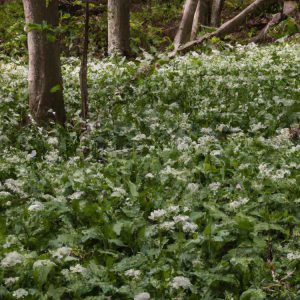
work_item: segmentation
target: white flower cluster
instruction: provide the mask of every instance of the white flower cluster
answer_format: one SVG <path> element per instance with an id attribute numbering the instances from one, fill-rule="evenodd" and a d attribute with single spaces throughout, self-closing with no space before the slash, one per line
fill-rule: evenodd
<path id="1" fill-rule="evenodd" d="M 21 264 L 23 261 L 23 257 L 18 252 L 14 251 L 9 253 L 8 253 L 4 259 L 2 259 L 1 264 L 2 267 L 7 268 L 13 267 L 17 265 L 17 264 Z"/>
<path id="2" fill-rule="evenodd" d="M 49 267 L 56 266 L 54 265 L 56 264 L 51 261 L 47 259 L 43 260 L 39 260 L 35 261 L 33 265 L 33 269 L 41 268 L 45 267 Z"/>
<path id="3" fill-rule="evenodd" d="M 9 277 L 4 279 L 4 284 L 7 286 L 11 286 L 18 282 L 19 281 L 19 277 Z"/>
<path id="4" fill-rule="evenodd" d="M 163 217 L 167 214 L 167 211 L 163 209 L 160 209 L 152 211 L 149 217 L 150 220 L 155 221 L 162 218 Z"/>
<path id="5" fill-rule="evenodd" d="M 23 184 L 18 180 L 11 179 L 7 179 L 4 184 L 5 187 L 11 191 L 20 195 L 24 197 L 27 197 L 27 195 L 23 190 Z"/>
<path id="6" fill-rule="evenodd" d="M 287 168 L 279 169 L 275 170 L 267 164 L 265 163 L 261 163 L 258 168 L 259 170 L 259 174 L 261 178 L 267 178 L 272 180 L 275 181 L 282 179 L 289 176 L 291 174 L 290 170 L 286 169 Z"/>
<path id="7" fill-rule="evenodd" d="M 300 260 L 300 252 L 291 252 L 287 254 L 287 259 L 291 261 L 294 260 Z"/>
<path id="8" fill-rule="evenodd" d="M 71 273 L 77 273 L 82 274 L 86 273 L 87 269 L 83 267 L 79 264 L 74 265 L 76 266 L 71 266 L 70 269 Z"/>
<path id="9" fill-rule="evenodd" d="M 230 202 L 229 205 L 230 208 L 232 209 L 236 209 L 241 206 L 249 202 L 249 199 L 247 198 L 239 198 L 238 200 Z"/>
<path id="10" fill-rule="evenodd" d="M 221 185 L 221 183 L 219 182 L 214 182 L 210 184 L 208 185 L 210 186 L 208 186 L 211 191 L 215 192 L 220 189 Z"/>
<path id="11" fill-rule="evenodd" d="M 150 300 L 151 298 L 150 294 L 146 292 L 141 292 L 143 293 L 140 293 L 134 296 L 134 300 Z"/>
<path id="12" fill-rule="evenodd" d="M 31 204 L 28 208 L 28 211 L 31 212 L 38 212 L 44 210 L 44 204 L 38 201 L 35 201 L 35 202 Z"/>
<path id="13" fill-rule="evenodd" d="M 17 299 L 21 299 L 27 296 L 29 295 L 27 294 L 29 294 L 27 290 L 21 288 L 13 292 L 13 297 L 15 297 Z"/>
<path id="14" fill-rule="evenodd" d="M 76 191 L 78 192 L 75 192 L 69 196 L 68 197 L 69 199 L 74 200 L 80 199 L 84 194 L 84 192 L 80 191 Z"/>
<path id="15" fill-rule="evenodd" d="M 141 271 L 140 270 L 130 269 L 125 272 L 125 276 L 130 277 L 134 279 L 138 279 L 141 275 Z"/>
<path id="16" fill-rule="evenodd" d="M 75 257 L 71 256 L 72 248 L 68 247 L 60 247 L 53 251 L 50 251 L 51 254 L 53 258 L 59 260 L 69 261 L 78 260 Z"/>
<path id="17" fill-rule="evenodd" d="M 189 279 L 189 278 L 182 276 L 176 276 L 178 277 L 174 277 L 172 282 L 171 283 L 171 287 L 175 289 L 181 289 L 179 288 L 185 289 L 189 289 L 192 285 Z"/>
<path id="18" fill-rule="evenodd" d="M 176 224 L 180 224 L 182 226 L 182 230 L 186 233 L 192 233 L 197 231 L 198 229 L 198 225 L 194 223 L 189 221 L 189 216 L 180 214 L 173 216 L 174 213 L 178 213 L 180 211 L 180 207 L 178 206 L 171 205 L 167 210 L 163 209 L 160 209 L 152 211 L 149 217 L 150 220 L 158 222 L 162 222 L 157 226 L 162 230 L 167 231 L 171 231 L 175 230 L 175 228 Z M 183 211 L 188 211 L 188 208 L 184 207 Z M 166 218 L 170 218 L 171 216 L 172 220 L 163 220 Z"/>

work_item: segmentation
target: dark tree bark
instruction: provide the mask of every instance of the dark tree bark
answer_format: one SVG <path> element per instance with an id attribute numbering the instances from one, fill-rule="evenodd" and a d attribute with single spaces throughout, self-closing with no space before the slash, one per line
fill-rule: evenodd
<path id="1" fill-rule="evenodd" d="M 212 5 L 211 22 L 211 26 L 215 27 L 219 27 L 221 24 L 221 13 L 223 8 L 224 2 L 224 0 L 213 0 Z"/>
<path id="2" fill-rule="evenodd" d="M 89 23 L 90 15 L 89 8 L 89 4 L 88 0 L 85 4 L 85 27 L 84 34 L 83 49 L 81 65 L 80 76 L 80 81 L 82 112 L 82 116 L 83 120 L 86 120 L 88 116 L 88 86 L 87 82 L 88 62 L 88 57 L 89 35 Z"/>
<path id="3" fill-rule="evenodd" d="M 208 26 L 210 25 L 211 21 L 212 4 L 212 0 L 200 0 L 200 6 L 199 21 L 201 25 Z"/>
<path id="4" fill-rule="evenodd" d="M 115 53 L 128 56 L 130 53 L 130 0 L 108 0 L 108 55 Z"/>
<path id="5" fill-rule="evenodd" d="M 63 88 L 61 72 L 59 45 L 58 39 L 53 30 L 58 26 L 59 19 L 58 10 L 58 0 L 50 0 L 48 4 L 45 0 L 23 0 L 25 15 L 28 31 L 29 70 L 28 80 L 29 84 L 29 107 L 32 115 L 38 124 L 44 124 L 52 120 L 64 124 L 66 119 L 66 115 L 63 98 Z M 47 27 L 41 25 L 46 22 Z"/>

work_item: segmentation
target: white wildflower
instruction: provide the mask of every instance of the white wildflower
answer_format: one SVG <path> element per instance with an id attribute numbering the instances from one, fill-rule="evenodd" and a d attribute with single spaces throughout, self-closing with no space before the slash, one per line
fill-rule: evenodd
<path id="1" fill-rule="evenodd" d="M 54 265 L 56 264 L 51 261 L 47 259 L 45 260 L 39 260 L 35 261 L 33 265 L 33 269 L 35 269 L 41 267 L 49 267 L 56 266 Z"/>
<path id="2" fill-rule="evenodd" d="M 220 124 L 217 128 L 216 126 L 216 130 L 218 130 L 220 132 L 224 131 L 227 127 L 228 129 L 227 125 L 223 124 Z"/>
<path id="3" fill-rule="evenodd" d="M 70 271 L 73 273 L 85 273 L 87 269 L 83 267 L 79 264 L 77 264 L 73 267 L 70 267 Z"/>
<path id="4" fill-rule="evenodd" d="M 69 196 L 68 197 L 69 199 L 74 200 L 80 199 L 81 197 L 84 193 L 85 192 L 80 191 L 76 191 L 78 192 L 75 192 Z"/>
<path id="5" fill-rule="evenodd" d="M 49 153 L 45 156 L 45 160 L 49 162 L 56 162 L 59 158 L 59 154 L 58 150 L 55 150 L 48 152 Z"/>
<path id="6" fill-rule="evenodd" d="M 194 223 L 190 222 L 185 222 L 187 223 L 184 223 L 183 227 L 183 231 L 186 233 L 192 232 L 196 232 L 198 228 L 198 225 Z"/>
<path id="7" fill-rule="evenodd" d="M 280 170 L 276 170 L 275 174 L 274 174 L 270 177 L 274 180 L 282 179 L 286 177 L 284 176 L 288 176 L 290 175 L 290 171 L 286 169 L 278 169 Z"/>
<path id="8" fill-rule="evenodd" d="M 56 249 L 57 250 L 50 252 L 52 253 L 52 257 L 60 260 L 69 256 L 70 256 L 71 252 L 72 252 L 72 248 L 68 247 L 63 247 Z"/>
<path id="9" fill-rule="evenodd" d="M 242 185 L 238 183 L 236 186 L 236 189 L 241 190 L 242 189 Z"/>
<path id="10" fill-rule="evenodd" d="M 12 179 L 7 179 L 4 184 L 4 186 L 10 190 L 11 191 L 17 193 L 21 195 L 25 195 L 24 194 L 22 187 L 22 183 L 20 181 Z"/>
<path id="11" fill-rule="evenodd" d="M 17 282 L 19 281 L 19 277 L 8 277 L 10 278 L 5 278 L 4 280 L 4 284 L 7 286 L 11 286 Z"/>
<path id="12" fill-rule="evenodd" d="M 58 145 L 59 142 L 57 138 L 55 137 L 49 137 L 48 140 L 48 144 L 53 145 Z"/>
<path id="13" fill-rule="evenodd" d="M 172 205 L 168 207 L 168 211 L 172 213 L 176 213 L 179 212 L 180 208 L 180 207 L 176 205 Z"/>
<path id="14" fill-rule="evenodd" d="M 214 131 L 209 127 L 207 128 L 201 128 L 200 132 L 201 130 L 201 133 L 207 134 L 210 134 Z"/>
<path id="15" fill-rule="evenodd" d="M 147 138 L 145 134 L 137 134 L 136 136 L 131 139 L 134 141 L 141 141 L 146 139 Z"/>
<path id="16" fill-rule="evenodd" d="M 246 163 L 248 164 L 241 164 L 238 169 L 241 170 L 245 170 L 249 168 L 250 166 L 250 164 Z"/>
<path id="17" fill-rule="evenodd" d="M 223 153 L 222 152 L 221 150 L 214 150 L 209 153 L 213 156 L 219 156 Z"/>
<path id="18" fill-rule="evenodd" d="M 189 183 L 187 187 L 188 190 L 192 193 L 196 193 L 198 191 L 199 187 L 199 185 L 195 183 Z"/>
<path id="19" fill-rule="evenodd" d="M 145 178 L 151 179 L 155 177 L 154 176 L 152 173 L 147 173 L 145 176 Z"/>
<path id="20" fill-rule="evenodd" d="M 209 184 L 209 189 L 213 191 L 217 191 L 221 186 L 221 183 L 217 182 L 212 182 L 214 183 Z"/>
<path id="21" fill-rule="evenodd" d="M 14 266 L 18 264 L 22 263 L 23 259 L 22 255 L 15 251 L 8 253 L 5 258 L 1 261 L 1 266 L 5 268 L 13 267 Z"/>
<path id="22" fill-rule="evenodd" d="M 160 219 L 165 216 L 167 212 L 165 211 L 167 210 L 161 209 L 157 209 L 159 210 L 155 210 L 152 212 L 151 213 L 149 217 L 149 219 L 153 221 L 159 219 Z"/>
<path id="23" fill-rule="evenodd" d="M 8 248 L 12 246 L 13 245 L 14 245 L 18 244 L 19 240 L 18 239 L 15 235 L 8 235 L 5 240 L 5 244 L 3 244 L 3 248 Z"/>
<path id="24" fill-rule="evenodd" d="M 34 150 L 26 156 L 26 160 L 30 160 L 35 157 L 36 157 L 37 153 L 36 150 Z"/>
<path id="25" fill-rule="evenodd" d="M 131 277 L 135 279 L 139 278 L 141 274 L 141 271 L 140 270 L 130 269 L 125 272 L 125 276 Z"/>
<path id="26" fill-rule="evenodd" d="M 264 177 L 269 177 L 271 175 L 272 171 L 272 169 L 267 166 L 269 165 L 265 163 L 261 163 L 263 164 L 260 164 L 258 168 L 259 170 L 260 175 Z"/>
<path id="27" fill-rule="evenodd" d="M 249 203 L 249 199 L 247 198 L 241 198 L 237 200 L 230 203 L 229 204 L 230 208 L 235 209 L 247 203 L 248 201 Z"/>
<path id="28" fill-rule="evenodd" d="M 150 300 L 150 298 L 151 298 L 149 293 L 145 292 L 141 292 L 143 293 L 140 293 L 134 296 L 134 300 Z"/>
<path id="29" fill-rule="evenodd" d="M 178 276 L 172 279 L 174 280 L 171 283 L 171 287 L 175 289 L 184 288 L 182 289 L 187 289 L 191 287 L 192 286 L 190 280 L 187 278 L 183 276 Z"/>
<path id="30" fill-rule="evenodd" d="M 292 253 L 293 252 L 287 254 L 287 259 L 291 261 L 294 260 L 300 260 L 300 253 L 294 253 L 296 252 Z"/>
<path id="31" fill-rule="evenodd" d="M 171 221 L 168 221 L 161 223 L 159 227 L 159 228 L 163 230 L 172 231 L 174 229 L 175 223 L 176 222 Z"/>
<path id="32" fill-rule="evenodd" d="M 44 209 L 44 204 L 38 201 L 35 202 L 28 207 L 28 211 L 32 212 L 36 212 L 41 211 Z"/>
<path id="33" fill-rule="evenodd" d="M 173 219 L 176 223 L 183 222 L 187 222 L 185 221 L 189 220 L 189 217 L 185 215 L 176 215 L 178 216 L 174 216 Z"/>
<path id="34" fill-rule="evenodd" d="M 11 196 L 12 194 L 8 192 L 4 191 L 0 191 L 0 198 L 5 198 Z"/>
<path id="35" fill-rule="evenodd" d="M 185 213 L 190 211 L 192 210 L 188 207 L 183 207 L 183 212 L 185 212 Z"/>
<path id="36" fill-rule="evenodd" d="M 13 296 L 17 299 L 20 299 L 25 297 L 29 294 L 27 290 L 21 288 L 13 292 Z"/>
<path id="37" fill-rule="evenodd" d="M 260 122 L 256 124 L 252 124 L 250 127 L 251 131 L 254 132 L 258 131 L 262 129 L 264 129 L 268 126 L 262 124 L 261 122 Z"/>
<path id="38" fill-rule="evenodd" d="M 127 193 L 126 192 L 123 188 L 114 188 L 113 193 L 112 192 L 111 197 L 121 198 L 122 197 L 126 196 Z"/>

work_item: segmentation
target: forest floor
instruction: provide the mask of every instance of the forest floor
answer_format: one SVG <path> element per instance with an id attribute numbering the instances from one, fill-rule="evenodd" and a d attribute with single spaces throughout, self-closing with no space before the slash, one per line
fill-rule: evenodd
<path id="1" fill-rule="evenodd" d="M 89 67 L 90 113 L 87 132 L 81 133 L 80 102 L 78 77 L 80 62 L 75 58 L 63 59 L 64 90 L 68 119 L 67 128 L 52 126 L 46 130 L 33 125 L 21 125 L 27 114 L 27 68 L 22 60 L 2 59 L 0 66 L 0 299 L 151 299 L 217 299 L 298 299 L 300 288 L 300 212 L 299 208 L 300 182 L 299 172 L 300 148 L 297 131 L 299 119 L 300 45 L 280 43 L 263 47 L 249 46 L 227 47 L 222 51 L 215 50 L 209 55 L 195 52 L 170 60 L 162 54 L 153 68 L 153 57 L 147 54 L 143 60 L 135 61 L 109 59 L 91 61 Z"/>

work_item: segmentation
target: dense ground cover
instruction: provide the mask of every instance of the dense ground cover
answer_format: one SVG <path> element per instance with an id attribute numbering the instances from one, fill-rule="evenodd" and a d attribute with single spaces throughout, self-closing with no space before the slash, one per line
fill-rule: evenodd
<path id="1" fill-rule="evenodd" d="M 95 61 L 90 64 L 90 132 L 80 136 L 78 73 L 80 65 L 76 59 L 64 60 L 65 95 L 69 119 L 66 130 L 54 127 L 47 131 L 32 125 L 21 125 L 27 114 L 27 70 L 23 62 L 0 62 L 0 265 L 0 299 L 139 299 L 192 299 L 300 299 L 300 293 L 300 208 L 300 151 L 299 140 L 291 138 L 289 128 L 297 125 L 299 116 L 300 45 L 280 45 L 261 48 L 253 47 L 239 48 L 209 55 L 193 53 L 168 62 L 163 56 L 153 69 L 150 56 L 138 62 L 113 60 Z"/>

